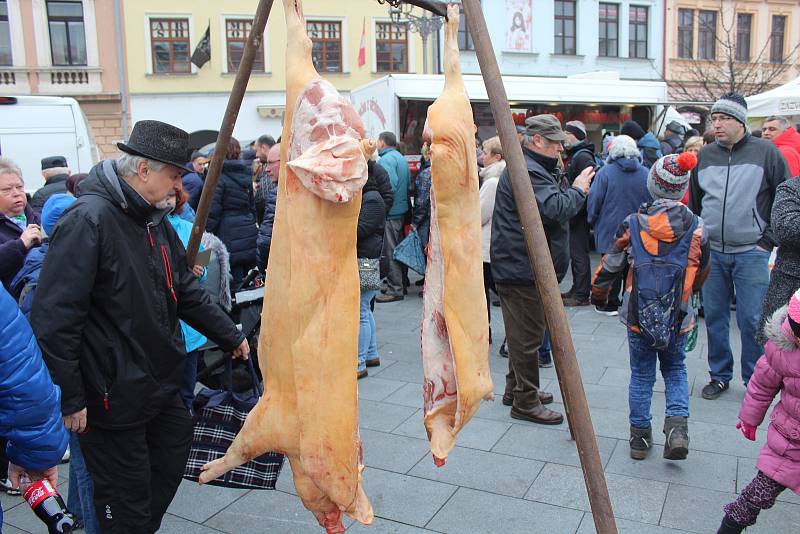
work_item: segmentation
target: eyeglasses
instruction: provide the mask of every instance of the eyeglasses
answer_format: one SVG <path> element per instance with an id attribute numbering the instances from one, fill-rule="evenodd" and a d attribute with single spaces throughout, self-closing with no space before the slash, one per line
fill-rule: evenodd
<path id="1" fill-rule="evenodd" d="M 711 116 L 710 120 L 712 124 L 717 123 L 726 123 L 735 120 L 733 117 L 726 115 L 718 115 L 716 116 Z"/>
<path id="2" fill-rule="evenodd" d="M 13 186 L 0 189 L 0 196 L 9 197 L 13 196 L 15 193 L 24 194 L 24 188 L 23 184 L 18 186 Z"/>

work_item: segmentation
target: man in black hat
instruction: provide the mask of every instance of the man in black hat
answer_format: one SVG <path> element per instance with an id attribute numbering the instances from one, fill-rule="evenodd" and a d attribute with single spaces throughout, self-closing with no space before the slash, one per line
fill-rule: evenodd
<path id="1" fill-rule="evenodd" d="M 686 132 L 686 128 L 678 121 L 672 121 L 666 126 L 660 146 L 660 149 L 663 155 L 676 154 L 683 152 L 684 144 L 684 136 Z"/>
<path id="2" fill-rule="evenodd" d="M 51 156 L 41 160 L 42 175 L 45 180 L 45 185 L 35 192 L 32 198 L 30 204 L 32 208 L 36 213 L 40 214 L 45 203 L 49 197 L 55 194 L 66 192 L 66 181 L 71 173 L 64 156 Z"/>
<path id="3" fill-rule="evenodd" d="M 96 165 L 81 185 L 82 194 L 57 223 L 40 277 L 32 312 L 32 325 L 55 383 L 61 387 L 64 424 L 77 434 L 94 487 L 94 504 L 102 532 L 149 533 L 156 532 L 180 482 L 188 454 L 193 424 L 179 396 L 186 356 L 178 325 L 179 318 L 215 341 L 223 349 L 245 359 L 249 353 L 248 343 L 227 315 L 211 301 L 188 266 L 182 244 L 166 217 L 171 208 L 166 199 L 169 192 L 179 186 L 189 134 L 160 121 L 141 121 L 135 124 L 128 144 L 117 144 L 122 153 L 115 161 L 107 160 Z"/>
<path id="4" fill-rule="evenodd" d="M 509 368 L 503 400 L 503 405 L 512 406 L 510 414 L 512 418 L 543 424 L 560 424 L 564 418 L 560 413 L 547 409 L 544 405 L 553 402 L 553 395 L 539 390 L 539 349 L 544 339 L 546 327 L 543 305 L 532 272 L 508 171 L 504 170 L 498 183 L 492 220 L 490 253 L 492 274 L 500 300 L 506 331 L 509 356 Z M 562 142 L 567 138 L 556 116 L 544 114 L 526 118 L 526 130 L 522 143 L 523 152 L 559 282 L 565 276 L 569 262 L 569 222 L 584 206 L 594 170 L 589 166 L 577 176 L 570 187 L 562 188 L 557 169 L 559 156 L 564 150 Z"/>

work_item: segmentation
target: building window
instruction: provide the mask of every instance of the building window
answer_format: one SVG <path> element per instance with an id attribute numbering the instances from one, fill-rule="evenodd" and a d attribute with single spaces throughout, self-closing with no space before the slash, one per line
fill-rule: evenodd
<path id="1" fill-rule="evenodd" d="M 52 1 L 48 0 L 46 4 L 49 29 L 52 60 L 53 66 L 87 66 L 87 54 L 82 1 Z"/>
<path id="2" fill-rule="evenodd" d="M 463 5 L 459 4 L 459 9 L 460 13 L 457 40 L 459 48 L 462 51 L 468 50 L 469 51 L 475 50 L 475 46 L 468 28 L 466 17 L 464 10 Z"/>
<path id="3" fill-rule="evenodd" d="M 629 58 L 647 58 L 648 52 L 648 7 L 644 6 L 630 6 L 629 21 Z"/>
<path id="4" fill-rule="evenodd" d="M 307 32 L 312 41 L 312 57 L 315 68 L 320 72 L 342 72 L 342 23 L 339 21 L 307 21 Z"/>
<path id="5" fill-rule="evenodd" d="M 751 40 L 752 14 L 739 13 L 737 16 L 736 41 L 735 54 L 735 60 L 742 62 L 749 62 L 751 57 Z"/>
<path id="6" fill-rule="evenodd" d="M 606 57 L 618 57 L 619 4 L 609 3 L 599 3 L 599 56 Z"/>
<path id="7" fill-rule="evenodd" d="M 252 29 L 252 19 L 227 19 L 225 23 L 226 31 L 227 73 L 233 73 L 237 72 L 242 59 L 245 46 Z M 263 40 L 256 54 L 251 71 L 264 71 L 264 57 Z"/>
<path id="8" fill-rule="evenodd" d="M 576 55 L 576 0 L 555 0 L 555 53 L 565 55 Z"/>
<path id="9" fill-rule="evenodd" d="M 2 0 L 0 3 L 0 66 L 12 66 L 13 64 L 10 30 L 8 15 L 8 8 L 6 0 Z"/>
<path id="10" fill-rule="evenodd" d="M 716 50 L 717 12 L 700 10 L 698 20 L 699 25 L 698 32 L 698 59 L 703 60 L 715 60 L 716 56 Z"/>
<path id="11" fill-rule="evenodd" d="M 189 23 L 189 19 L 150 19 L 151 42 L 153 62 L 153 72 L 157 74 L 170 74 L 174 73 L 181 74 L 190 73 L 191 69 L 190 56 L 191 58 Z"/>
<path id="12" fill-rule="evenodd" d="M 376 68 L 377 72 L 408 72 L 408 28 L 406 24 L 393 24 L 389 22 L 378 22 L 376 25 Z"/>
<path id="13" fill-rule="evenodd" d="M 678 57 L 684 59 L 693 59 L 693 54 L 694 11 L 690 9 L 679 9 L 678 16 Z"/>
<path id="14" fill-rule="evenodd" d="M 772 15 L 772 24 L 770 40 L 770 62 L 772 63 L 779 64 L 784 62 L 784 40 L 786 16 L 778 15 Z"/>

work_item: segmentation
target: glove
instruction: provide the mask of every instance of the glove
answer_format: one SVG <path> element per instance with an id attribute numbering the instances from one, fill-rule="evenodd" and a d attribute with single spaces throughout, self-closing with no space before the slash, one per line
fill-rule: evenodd
<path id="1" fill-rule="evenodd" d="M 740 429 L 745 438 L 751 441 L 755 441 L 757 427 L 749 425 L 739 420 L 736 425 L 736 429 Z"/>

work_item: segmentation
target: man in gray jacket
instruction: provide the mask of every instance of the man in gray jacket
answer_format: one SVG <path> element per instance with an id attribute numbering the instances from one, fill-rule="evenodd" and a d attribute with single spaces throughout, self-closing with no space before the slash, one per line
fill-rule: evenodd
<path id="1" fill-rule="evenodd" d="M 730 308 L 735 292 L 737 304 L 736 316 L 741 335 L 741 376 L 746 385 L 764 348 L 757 341 L 760 308 L 769 282 L 768 263 L 771 251 L 776 244 L 770 224 L 771 213 L 776 187 L 790 175 L 783 156 L 771 142 L 751 136 L 747 130 L 747 103 L 741 95 L 731 92 L 722 96 L 712 107 L 710 120 L 717 140 L 701 150 L 698 163 L 691 177 L 690 208 L 704 219 L 711 248 L 711 272 L 703 291 L 703 301 L 708 337 L 708 358 L 711 380 L 702 390 L 703 399 L 717 399 L 728 387 L 733 375 L 734 362 L 729 339 Z"/>
<path id="2" fill-rule="evenodd" d="M 492 221 L 490 253 L 492 275 L 500 298 L 509 352 L 509 371 L 506 377 L 506 386 L 502 401 L 504 405 L 512 406 L 510 414 L 512 418 L 543 424 L 560 424 L 564 419 L 560 413 L 547 409 L 544 405 L 553 401 L 553 395 L 539 390 L 539 349 L 544 339 L 546 324 L 543 305 L 533 276 L 508 172 L 506 169 L 499 178 Z M 559 282 L 565 276 L 569 262 L 569 221 L 583 209 L 594 172 L 592 166 L 585 168 L 574 180 L 571 187 L 562 187 L 557 170 L 559 154 L 564 151 L 562 143 L 566 137 L 556 116 L 544 114 L 526 119 L 526 132 L 523 138 L 523 153 Z"/>

